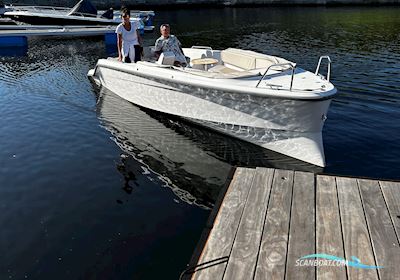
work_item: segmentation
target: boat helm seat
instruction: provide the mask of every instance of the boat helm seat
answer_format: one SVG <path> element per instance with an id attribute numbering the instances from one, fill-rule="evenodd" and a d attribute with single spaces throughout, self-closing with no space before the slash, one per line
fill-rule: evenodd
<path id="1" fill-rule="evenodd" d="M 159 59 L 157 60 L 157 64 L 164 65 L 174 65 L 175 60 L 175 56 L 173 52 L 162 52 L 160 55 Z"/>
<path id="2" fill-rule="evenodd" d="M 154 50 L 154 46 L 146 46 L 144 47 L 143 48 L 143 53 L 142 60 L 147 61 L 156 61 L 156 58 Z"/>
<path id="3" fill-rule="evenodd" d="M 230 68 L 234 70 L 241 71 L 249 71 L 257 69 L 264 70 L 270 66 L 276 64 L 284 63 L 288 63 L 289 61 L 278 57 L 261 54 L 251 51 L 232 48 L 228 48 L 228 49 L 221 51 L 221 59 L 224 67 L 218 67 L 218 65 L 210 70 L 214 71 L 223 72 L 230 71 L 224 68 Z"/>

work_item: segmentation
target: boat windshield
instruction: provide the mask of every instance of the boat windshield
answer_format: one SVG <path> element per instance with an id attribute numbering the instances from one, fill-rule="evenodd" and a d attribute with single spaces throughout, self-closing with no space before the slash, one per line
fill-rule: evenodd
<path id="1" fill-rule="evenodd" d="M 69 15 L 81 15 L 97 17 L 97 10 L 92 3 L 88 0 L 81 0 L 72 8 L 68 14 Z"/>

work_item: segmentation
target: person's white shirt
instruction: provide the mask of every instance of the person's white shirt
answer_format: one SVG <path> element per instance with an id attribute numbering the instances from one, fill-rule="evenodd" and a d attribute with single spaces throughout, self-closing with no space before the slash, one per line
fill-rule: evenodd
<path id="1" fill-rule="evenodd" d="M 137 22 L 135 21 L 131 21 L 131 28 L 129 31 L 125 29 L 123 23 L 119 24 L 116 29 L 115 33 L 120 34 L 122 37 L 122 49 L 121 51 L 124 58 L 128 56 L 130 57 L 131 61 L 134 61 L 135 52 L 134 50 L 134 46 L 139 44 L 137 33 L 138 26 L 139 26 Z"/>

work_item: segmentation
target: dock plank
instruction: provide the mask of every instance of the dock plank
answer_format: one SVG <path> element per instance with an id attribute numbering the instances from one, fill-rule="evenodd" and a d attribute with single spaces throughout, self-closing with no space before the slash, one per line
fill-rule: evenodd
<path id="1" fill-rule="evenodd" d="M 266 219 L 263 232 L 259 255 L 256 268 L 255 279 L 284 279 L 285 275 L 285 269 L 290 216 L 294 171 L 276 170 L 273 181 L 270 200 L 267 211 Z"/>
<path id="2" fill-rule="evenodd" d="M 379 181 L 381 188 L 388 207 L 391 218 L 395 227 L 395 230 L 399 241 L 400 243 L 400 182 Z"/>
<path id="3" fill-rule="evenodd" d="M 343 241 L 340 223 L 341 223 L 340 219 L 338 201 L 335 177 L 319 175 L 317 176 L 316 197 L 316 252 L 322 254 L 327 254 L 339 257 L 344 257 Z M 329 280 L 334 279 L 347 279 L 346 268 L 344 267 L 318 266 L 317 269 L 317 279 L 325 279 Z"/>
<path id="4" fill-rule="evenodd" d="M 267 208 L 272 182 L 274 171 L 273 169 L 257 168 L 256 172 L 250 191 L 248 198 L 239 227 L 234 243 L 227 267 L 224 275 L 224 279 L 247 279 L 252 278 L 252 275 L 255 270 L 256 263 L 259 250 L 259 246 Z"/>
<path id="5" fill-rule="evenodd" d="M 393 224 L 378 181 L 359 179 L 358 182 L 369 228 L 374 252 L 377 265 L 385 267 L 377 270 L 381 279 L 398 279 L 400 272 L 400 251 L 399 242 L 396 235 Z"/>
<path id="6" fill-rule="evenodd" d="M 200 264 L 216 260 L 226 257 L 230 255 L 234 240 L 248 195 L 255 173 L 255 169 L 238 168 L 235 173 L 229 188 L 228 189 L 221 206 L 215 219 L 213 229 L 206 242 L 203 250 L 200 256 L 198 264 Z M 201 267 L 193 274 L 192 279 L 222 279 L 226 266 L 226 261 L 219 261 L 215 263 Z"/>
<path id="7" fill-rule="evenodd" d="M 346 260 L 352 261 L 352 255 L 360 259 L 362 263 L 376 266 L 372 248 L 370 237 L 358 188 L 357 179 L 350 178 L 336 177 L 337 188 L 339 201 L 339 205 L 343 235 L 344 249 Z M 377 269 L 363 269 L 347 266 L 348 279 L 378 279 Z"/>
<path id="8" fill-rule="evenodd" d="M 295 172 L 294 180 L 291 216 L 289 237 L 288 254 L 286 268 L 286 279 L 315 279 L 315 267 L 296 266 L 296 260 L 303 256 L 315 253 L 315 185 L 314 174 L 303 172 Z"/>
<path id="9" fill-rule="evenodd" d="M 225 196 L 234 176 L 236 168 L 232 166 L 228 174 L 224 185 L 221 189 L 217 199 L 216 200 L 213 208 L 209 216 L 205 227 L 202 232 L 198 242 L 192 256 L 190 261 L 182 275 L 181 279 L 184 280 L 190 279 L 195 268 L 199 261 L 202 252 L 205 246 L 207 240 L 211 232 L 214 225 L 215 219 L 222 205 Z"/>

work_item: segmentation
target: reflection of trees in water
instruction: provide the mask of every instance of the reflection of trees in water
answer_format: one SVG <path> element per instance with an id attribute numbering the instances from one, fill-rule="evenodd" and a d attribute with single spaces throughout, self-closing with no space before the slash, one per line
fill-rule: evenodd
<path id="1" fill-rule="evenodd" d="M 332 60 L 332 80 L 340 93 L 334 100 L 351 100 L 351 104 L 362 103 L 364 107 L 383 102 L 378 98 L 384 95 L 385 101 L 398 103 L 398 91 L 400 84 L 397 75 L 400 69 L 400 47 L 398 43 L 400 36 L 400 7 L 341 7 L 339 8 L 311 8 L 307 9 L 299 8 L 290 9 L 290 17 L 284 9 L 272 9 L 269 16 L 257 23 L 249 23 L 252 32 L 244 31 L 241 36 L 237 36 L 234 45 L 238 47 L 284 57 L 289 60 L 296 62 L 299 67 L 311 71 L 315 69 L 320 55 L 329 55 Z M 321 73 L 325 75 L 327 67 L 323 63 Z M 256 10 L 254 17 L 258 17 Z M 296 76 L 293 82 L 296 83 Z"/>
<path id="2" fill-rule="evenodd" d="M 237 46 L 284 57 L 307 65 L 306 70 L 310 67 L 314 69 L 316 62 L 313 54 L 317 55 L 328 54 L 335 58 L 336 63 L 341 63 L 348 60 L 345 56 L 353 54 L 369 56 L 366 61 L 358 57 L 359 62 L 367 62 L 372 58 L 376 59 L 376 56 L 384 55 L 384 59 L 388 58 L 382 50 L 390 49 L 400 55 L 400 46 L 396 43 L 400 35 L 400 19 L 398 15 L 400 11 L 399 7 L 387 8 L 351 8 L 347 8 L 317 9 L 294 9 L 290 11 L 290 20 L 283 17 L 279 19 L 275 15 L 284 15 L 285 11 L 281 9 L 266 19 L 252 25 L 251 32 L 246 32 L 235 41 Z"/>
<path id="3" fill-rule="evenodd" d="M 257 7 L 255 8 L 234 8 L 198 10 L 183 10 L 161 11 L 157 13 L 157 17 L 172 24 L 173 32 L 178 35 L 184 46 L 199 45 L 208 45 L 216 49 L 243 45 L 242 40 L 248 37 L 257 42 L 262 43 L 249 45 L 251 49 L 282 56 L 295 61 L 299 58 L 296 54 L 296 49 L 301 48 L 307 51 L 337 47 L 349 50 L 370 50 L 381 47 L 383 42 L 387 45 L 396 45 L 399 34 L 400 26 L 399 7 L 338 7 L 334 8 L 318 7 Z M 266 40 L 258 41 L 258 36 L 267 34 Z"/>
<path id="4" fill-rule="evenodd" d="M 43 38 L 39 37 L 30 39 L 26 55 L 19 57 L 2 57 L 0 47 L 0 91 L 4 89 L 16 92 L 29 92 L 61 100 L 76 106 L 87 108 L 87 100 L 85 100 L 85 91 L 90 95 L 91 89 L 86 76 L 87 70 L 94 65 L 101 56 L 105 56 L 103 41 L 101 39 L 63 38 Z M 20 52 L 20 48 L 14 48 L 13 51 Z"/>

